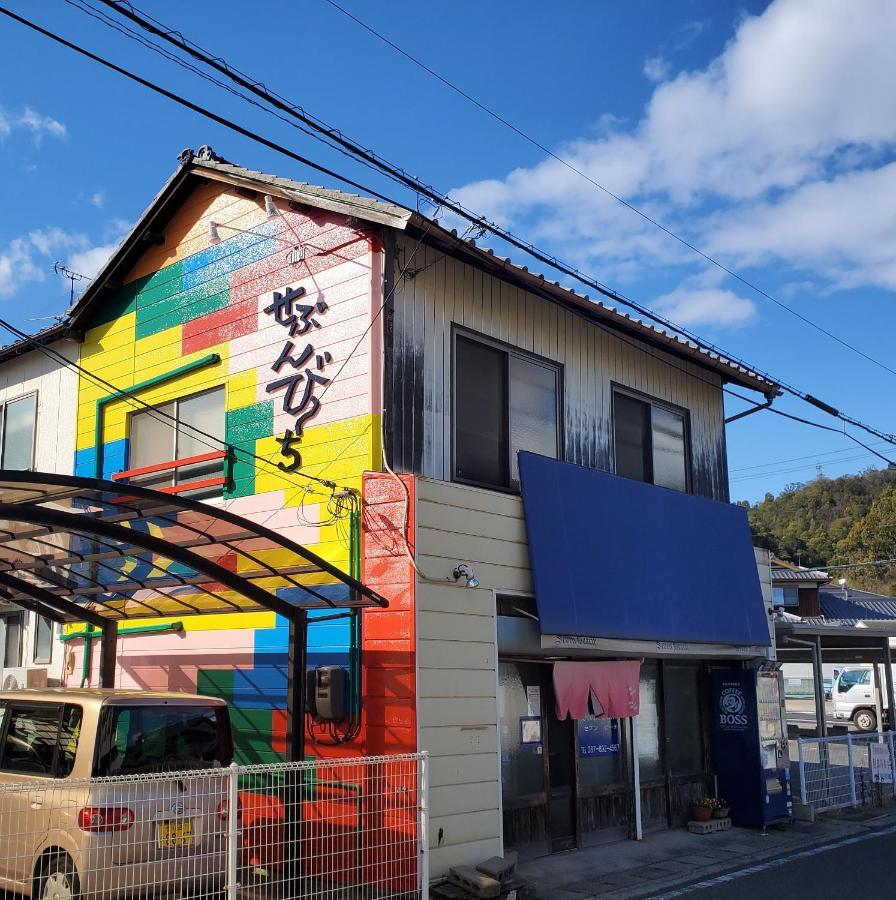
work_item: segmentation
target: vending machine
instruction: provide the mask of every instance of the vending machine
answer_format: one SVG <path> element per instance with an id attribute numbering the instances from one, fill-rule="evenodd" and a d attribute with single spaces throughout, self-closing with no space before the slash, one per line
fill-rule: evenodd
<path id="1" fill-rule="evenodd" d="M 770 824 L 788 821 L 792 818 L 793 806 L 790 775 L 790 765 L 783 700 L 783 683 L 777 663 L 765 663 L 758 669 L 718 668 L 711 669 L 713 769 L 717 774 L 718 795 L 729 802 L 732 824 L 764 828 Z"/>

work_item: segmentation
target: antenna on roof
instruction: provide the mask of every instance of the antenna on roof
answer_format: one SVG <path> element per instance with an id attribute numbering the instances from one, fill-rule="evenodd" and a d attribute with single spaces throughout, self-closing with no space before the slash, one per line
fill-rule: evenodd
<path id="1" fill-rule="evenodd" d="M 87 280 L 87 276 L 81 274 L 68 269 L 63 262 L 57 261 L 53 267 L 53 272 L 70 280 L 70 305 L 74 305 L 74 285 L 76 281 Z"/>

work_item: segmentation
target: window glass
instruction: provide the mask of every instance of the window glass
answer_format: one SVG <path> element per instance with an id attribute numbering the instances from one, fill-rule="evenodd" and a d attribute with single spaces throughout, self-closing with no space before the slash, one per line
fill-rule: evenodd
<path id="1" fill-rule="evenodd" d="M 579 760 L 579 780 L 584 785 L 607 785 L 621 783 L 624 779 L 620 736 L 621 732 L 620 719 L 595 718 L 590 716 L 577 722 L 577 729 Z"/>
<path id="2" fill-rule="evenodd" d="M 217 707 L 205 707 L 141 706 L 113 708 L 108 752 L 99 760 L 97 775 L 133 774 L 194 769 L 229 764 L 230 749 L 226 734 L 226 718 Z"/>
<path id="3" fill-rule="evenodd" d="M 174 460 L 176 451 L 174 418 L 176 414 L 175 403 L 159 405 L 157 413 L 149 410 L 133 414 L 130 418 L 129 433 L 129 468 L 136 469 Z M 141 486 L 154 487 L 166 486 L 173 484 L 173 476 L 170 471 L 138 479 Z"/>
<path id="4" fill-rule="evenodd" d="M 543 741 L 535 743 L 523 743 L 523 721 L 530 719 L 532 691 L 527 697 L 526 687 L 536 687 L 541 695 L 538 666 L 499 661 L 499 692 L 502 795 L 507 800 L 541 793 L 545 791 L 544 772 Z"/>
<path id="5" fill-rule="evenodd" d="M 35 626 L 33 660 L 37 663 L 50 663 L 52 656 L 53 630 L 53 624 L 50 620 L 35 614 L 34 618 Z"/>
<path id="6" fill-rule="evenodd" d="M 59 749 L 56 767 L 56 777 L 66 777 L 71 773 L 75 760 L 81 728 L 82 711 L 81 707 L 69 704 L 64 707 L 61 725 L 59 732 Z"/>
<path id="7" fill-rule="evenodd" d="M 845 692 L 857 685 L 866 683 L 870 681 L 870 671 L 854 669 L 844 671 L 841 675 L 838 682 L 838 692 Z"/>
<path id="8" fill-rule="evenodd" d="M 459 479 L 485 484 L 506 486 L 508 445 L 506 402 L 506 353 L 490 346 L 458 336 L 456 343 L 455 364 L 455 404 L 454 413 L 455 445 L 455 474 Z"/>
<path id="9" fill-rule="evenodd" d="M 642 664 L 640 679 L 640 702 L 639 715 L 633 719 L 637 734 L 640 774 L 641 780 L 644 781 L 662 777 L 663 773 L 661 753 L 658 699 L 658 663 L 649 661 Z"/>
<path id="10" fill-rule="evenodd" d="M 0 764 L 2 771 L 47 776 L 52 776 L 58 733 L 60 707 L 47 705 L 39 707 L 25 708 L 12 707 L 8 712 L 10 719 Z"/>
<path id="11" fill-rule="evenodd" d="M 205 434 L 223 441 L 225 426 L 225 393 L 223 387 L 184 399 L 177 404 L 178 430 L 176 459 L 182 459 L 204 454 L 220 449 L 220 445 Z M 178 469 L 176 479 L 178 483 L 198 480 L 219 476 L 221 471 L 221 463 L 219 459 L 211 462 Z"/>
<path id="12" fill-rule="evenodd" d="M 648 482 L 652 480 L 652 471 L 649 436 L 650 432 L 650 408 L 648 404 L 618 392 L 614 398 L 614 420 L 615 468 L 616 474 L 637 480 Z"/>
<path id="13" fill-rule="evenodd" d="M 33 453 L 37 395 L 32 395 L 7 403 L 4 414 L 2 465 L 6 469 L 25 470 L 33 468 Z"/>
<path id="14" fill-rule="evenodd" d="M 655 484 L 681 491 L 687 490 L 687 474 L 684 416 L 654 405 L 651 410 L 651 419 L 653 443 L 653 480 Z"/>
<path id="15" fill-rule="evenodd" d="M 701 773 L 705 767 L 700 707 L 700 671 L 698 666 L 665 662 L 663 670 L 665 697 L 665 725 L 666 767 L 668 774 L 674 776 Z"/>
<path id="16" fill-rule="evenodd" d="M 511 481 L 516 488 L 519 482 L 517 452 L 523 450 L 556 458 L 559 452 L 558 441 L 558 414 L 557 391 L 558 373 L 556 369 L 515 355 L 510 355 L 510 413 Z"/>
<path id="17" fill-rule="evenodd" d="M 3 667 L 8 668 L 20 667 L 22 663 L 22 648 L 23 614 L 18 613 L 2 616 L 3 634 L 3 646 L 4 650 Z"/>

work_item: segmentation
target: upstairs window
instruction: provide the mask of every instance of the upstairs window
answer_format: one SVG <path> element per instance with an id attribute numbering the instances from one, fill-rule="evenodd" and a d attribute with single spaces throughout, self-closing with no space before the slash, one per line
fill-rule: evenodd
<path id="1" fill-rule="evenodd" d="M 524 450 L 557 458 L 560 453 L 560 367 L 556 364 L 534 357 L 516 349 L 457 333 L 455 338 L 453 431 L 454 451 L 453 468 L 455 481 L 486 487 L 513 490 L 519 490 L 518 452 Z"/>
<path id="2" fill-rule="evenodd" d="M 0 452 L 0 466 L 5 469 L 22 470 L 29 470 L 33 467 L 35 429 L 37 406 L 37 393 L 7 402 L 2 408 L 2 452 Z"/>
<path id="3" fill-rule="evenodd" d="M 0 668 L 16 668 L 22 666 L 23 613 L 18 612 L 0 616 L 0 645 L 3 651 L 3 658 L 0 662 Z"/>
<path id="4" fill-rule="evenodd" d="M 773 603 L 775 606 L 790 607 L 797 607 L 799 603 L 798 585 L 785 585 L 783 586 L 773 586 Z"/>
<path id="5" fill-rule="evenodd" d="M 54 632 L 54 625 L 52 621 L 34 613 L 33 620 L 34 624 L 33 657 L 33 662 L 37 664 L 49 664 L 52 660 L 52 655 Z"/>
<path id="6" fill-rule="evenodd" d="M 689 461 L 686 413 L 616 390 L 613 397 L 615 460 L 615 471 L 618 475 L 682 491 L 687 491 Z"/>
<path id="7" fill-rule="evenodd" d="M 140 411 L 131 415 L 129 426 L 129 471 L 135 473 L 128 478 L 130 483 L 158 489 L 171 488 L 220 477 L 222 472 L 222 459 L 218 458 L 179 466 L 165 465 L 222 451 L 225 428 L 225 390 L 221 387 L 158 406 L 155 410 Z M 162 466 L 154 471 L 141 473 L 140 470 Z"/>

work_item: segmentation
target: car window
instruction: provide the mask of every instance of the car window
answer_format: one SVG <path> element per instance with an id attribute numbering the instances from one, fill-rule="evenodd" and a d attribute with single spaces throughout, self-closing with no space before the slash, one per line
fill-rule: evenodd
<path id="1" fill-rule="evenodd" d="M 140 706 L 112 707 L 105 745 L 106 749 L 98 759 L 95 775 L 113 775 L 184 770 L 230 764 L 229 726 L 225 709 L 217 707 Z"/>
<path id="2" fill-rule="evenodd" d="M 0 763 L 2 771 L 47 776 L 52 776 L 59 728 L 60 708 L 57 704 L 37 707 L 22 708 L 11 707 L 8 712 L 9 722 Z"/>
<path id="3" fill-rule="evenodd" d="M 82 712 L 81 707 L 68 704 L 64 707 L 59 733 L 59 749 L 56 767 L 56 777 L 67 777 L 73 769 L 81 730 Z"/>
<path id="4" fill-rule="evenodd" d="M 854 686 L 869 683 L 870 679 L 870 672 L 867 670 L 847 670 L 841 674 L 838 684 L 838 692 L 844 693 Z"/>

